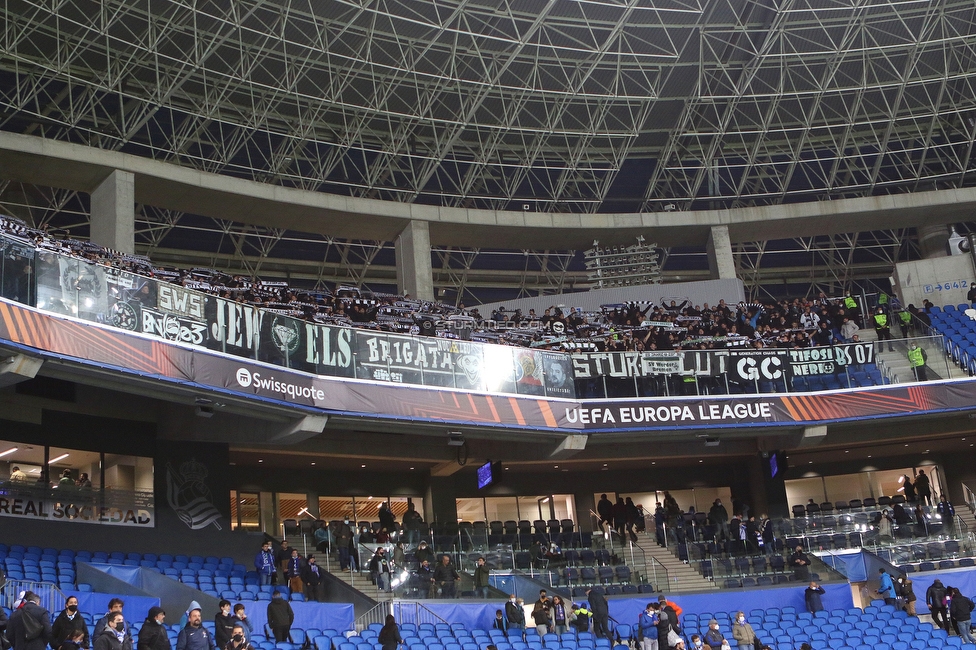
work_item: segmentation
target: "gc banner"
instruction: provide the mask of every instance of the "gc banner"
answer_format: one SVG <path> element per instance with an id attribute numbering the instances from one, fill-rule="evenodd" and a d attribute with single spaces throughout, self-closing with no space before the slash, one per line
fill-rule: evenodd
<path id="1" fill-rule="evenodd" d="M 729 379 L 738 382 L 771 381 L 781 380 L 790 376 L 790 357 L 787 350 L 775 349 L 748 349 L 736 350 L 729 350 L 728 369 Z"/>

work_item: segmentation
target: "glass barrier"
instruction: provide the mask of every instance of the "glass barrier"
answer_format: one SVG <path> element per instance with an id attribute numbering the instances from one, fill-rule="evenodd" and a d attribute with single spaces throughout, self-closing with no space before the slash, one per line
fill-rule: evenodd
<path id="1" fill-rule="evenodd" d="M 25 304 L 34 305 L 36 300 L 35 289 L 35 280 L 36 276 L 35 261 L 36 251 L 30 241 L 5 234 L 0 234 L 0 291 L 4 297 Z"/>

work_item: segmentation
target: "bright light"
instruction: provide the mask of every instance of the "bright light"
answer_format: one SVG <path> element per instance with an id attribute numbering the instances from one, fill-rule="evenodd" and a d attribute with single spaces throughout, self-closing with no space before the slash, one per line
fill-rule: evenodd
<path id="1" fill-rule="evenodd" d="M 391 580 L 391 589 L 395 589 L 405 582 L 409 578 L 410 574 L 409 571 L 404 570 L 396 577 Z"/>
<path id="2" fill-rule="evenodd" d="M 13 447 L 3 452 L 0 452 L 0 457 L 3 457 L 13 453 L 17 451 L 18 449 L 17 447 Z"/>
<path id="3" fill-rule="evenodd" d="M 903 484 L 905 479 L 905 476 L 903 475 L 899 477 L 898 482 L 899 484 Z"/>
<path id="4" fill-rule="evenodd" d="M 66 453 L 59 456 L 48 461 L 49 466 L 50 465 L 65 459 L 69 457 L 69 455 L 70 454 Z"/>
<path id="5" fill-rule="evenodd" d="M 299 516 L 305 514 L 309 514 L 309 511 L 307 507 L 303 507 L 297 513 Z"/>

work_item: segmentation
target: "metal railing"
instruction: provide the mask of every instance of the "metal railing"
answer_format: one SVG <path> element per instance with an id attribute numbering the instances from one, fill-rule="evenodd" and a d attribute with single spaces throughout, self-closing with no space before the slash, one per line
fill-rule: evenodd
<path id="1" fill-rule="evenodd" d="M 640 564 L 643 568 L 643 572 L 636 576 L 637 579 L 632 581 L 638 583 L 649 583 L 657 589 L 664 589 L 666 585 L 670 585 L 670 575 L 666 567 L 658 560 L 652 556 L 648 556 L 642 547 L 636 543 L 631 543 L 628 549 L 630 553 L 630 567 L 636 567 L 638 555 L 640 559 Z"/>
<path id="2" fill-rule="evenodd" d="M 50 612 L 54 613 L 63 611 L 67 597 L 54 583 L 12 579 L 8 578 L 0 590 L 0 604 L 8 609 L 13 609 L 14 604 L 23 592 L 30 591 L 40 596 L 40 605 Z"/>
<path id="3" fill-rule="evenodd" d="M 0 484 L 0 496 L 10 499 L 15 498 L 27 499 L 55 504 L 63 509 L 73 508 L 111 507 L 130 510 L 144 509 L 151 512 L 154 507 L 154 492 L 150 490 L 128 490 L 109 487 L 103 488 L 53 487 L 35 482 L 8 480 Z"/>
<path id="4" fill-rule="evenodd" d="M 391 611 L 397 620 L 398 624 L 411 623 L 415 625 L 428 624 L 448 624 L 449 622 L 422 604 L 421 603 L 405 601 L 398 601 L 389 604 Z"/>

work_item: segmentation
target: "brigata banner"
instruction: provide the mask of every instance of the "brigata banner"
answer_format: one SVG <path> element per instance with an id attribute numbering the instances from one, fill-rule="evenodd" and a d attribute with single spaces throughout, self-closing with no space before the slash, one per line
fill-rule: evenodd
<path id="1" fill-rule="evenodd" d="M 813 393 L 597 400 L 560 399 L 553 395 L 498 395 L 492 390 L 496 381 L 513 383 L 536 375 L 540 366 L 554 377 L 570 373 L 569 365 L 559 366 L 560 354 L 539 351 L 520 358 L 521 374 L 508 374 L 517 348 L 487 347 L 509 353 L 496 360 L 484 357 L 481 365 L 469 367 L 473 384 L 484 385 L 485 390 L 461 390 L 318 375 L 237 357 L 66 316 L 58 316 L 0 298 L 0 346 L 40 357 L 116 371 L 121 389 L 135 381 L 167 381 L 199 391 L 207 389 L 291 407 L 338 415 L 459 425 L 472 424 L 531 432 L 583 432 L 596 434 L 620 431 L 651 431 L 684 428 L 791 426 L 857 420 L 876 417 L 909 416 L 935 412 L 971 410 L 976 400 L 976 380 L 906 384 Z M 787 351 L 784 355 L 736 355 L 747 377 L 753 369 L 768 376 L 790 365 Z M 108 517 L 110 523 L 141 526 L 142 514 L 120 506 L 121 515 L 88 510 L 66 513 L 86 521 Z M 40 505 L 35 498 L 32 504 L 8 502 L 0 516 L 59 516 L 53 504 Z M 353 347 L 325 345 L 320 333 L 315 357 L 339 363 Z M 868 347 L 837 346 L 833 359 L 852 364 L 867 358 Z M 453 362 L 466 358 L 459 352 Z"/>
<path id="2" fill-rule="evenodd" d="M 874 363 L 874 347 L 871 342 L 795 349 L 790 350 L 790 362 L 791 370 L 794 376 L 832 375 L 842 371 L 848 367 L 855 367 Z"/>

